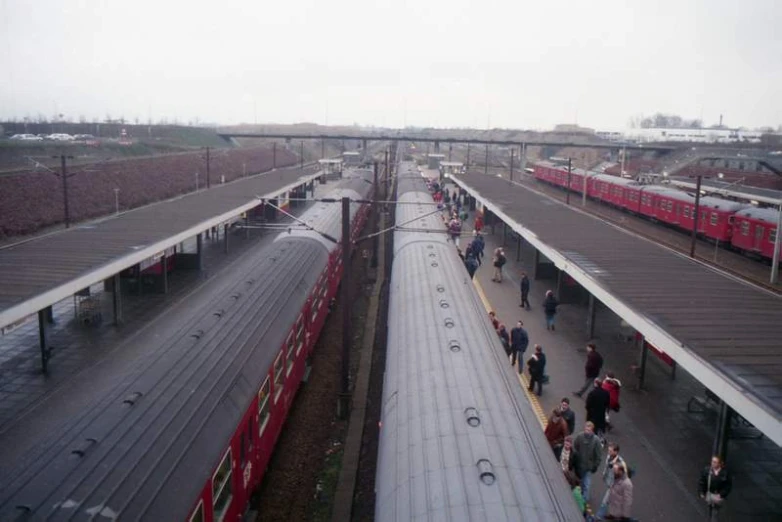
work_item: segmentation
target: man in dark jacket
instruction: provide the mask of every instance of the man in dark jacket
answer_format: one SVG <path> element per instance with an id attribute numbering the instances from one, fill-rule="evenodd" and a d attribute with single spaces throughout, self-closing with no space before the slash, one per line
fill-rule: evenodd
<path id="1" fill-rule="evenodd" d="M 535 347 L 535 352 L 529 360 L 527 364 L 529 368 L 530 378 L 528 390 L 532 393 L 536 382 L 538 386 L 537 396 L 542 396 L 542 389 L 543 379 L 545 372 L 546 358 L 541 346 L 536 344 Z"/>
<path id="2" fill-rule="evenodd" d="M 562 416 L 566 422 L 568 427 L 569 434 L 573 436 L 575 425 L 575 414 L 570 407 L 570 401 L 567 397 L 563 397 L 560 403 L 560 409 L 562 413 Z"/>
<path id="3" fill-rule="evenodd" d="M 520 307 L 526 307 L 527 311 L 531 309 L 530 304 L 528 300 L 528 295 L 530 288 L 530 282 L 526 272 L 522 272 L 521 275 L 520 287 L 521 297 L 521 302 Z"/>
<path id="4" fill-rule="evenodd" d="M 711 465 L 706 467 L 702 472 L 699 482 L 699 491 L 700 497 L 706 501 L 709 508 L 710 521 L 715 522 L 717 519 L 724 500 L 730 493 L 732 486 L 732 481 L 731 477 L 725 468 L 721 457 L 717 456 L 713 456 L 711 460 Z"/>
<path id="5" fill-rule="evenodd" d="M 581 397 L 592 385 L 595 379 L 599 377 L 603 364 L 603 357 L 597 352 L 595 343 L 591 342 L 587 344 L 587 358 L 585 366 L 585 374 L 586 378 L 584 384 L 579 391 L 572 392 L 577 396 Z"/>
<path id="6" fill-rule="evenodd" d="M 600 437 L 605 431 L 605 416 L 610 404 L 610 393 L 602 388 L 602 382 L 598 379 L 594 379 L 594 387 L 591 392 L 587 395 L 586 402 L 587 421 L 592 422 L 595 427 L 595 433 Z"/>
<path id="7" fill-rule="evenodd" d="M 464 263 L 467 270 L 471 278 L 474 278 L 474 275 L 478 268 L 478 263 L 471 251 L 467 256 L 467 257 Z"/>
<path id="8" fill-rule="evenodd" d="M 511 331 L 511 365 L 515 367 L 517 359 L 519 362 L 519 373 L 521 374 L 523 370 L 522 361 L 523 363 L 523 357 L 529 343 L 528 333 L 524 330 L 522 321 L 518 321 L 516 326 Z"/>
<path id="9" fill-rule="evenodd" d="M 484 257 L 485 247 L 485 239 L 479 231 L 476 231 L 475 238 L 473 242 L 476 253 L 476 258 L 480 267 L 482 264 L 482 258 Z"/>

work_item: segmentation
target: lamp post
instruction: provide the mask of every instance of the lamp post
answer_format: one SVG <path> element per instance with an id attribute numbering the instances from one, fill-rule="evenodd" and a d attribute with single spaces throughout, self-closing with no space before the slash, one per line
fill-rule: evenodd
<path id="1" fill-rule="evenodd" d="M 115 214 L 119 214 L 119 201 L 118 197 L 120 190 L 119 188 L 114 188 L 115 202 Z"/>

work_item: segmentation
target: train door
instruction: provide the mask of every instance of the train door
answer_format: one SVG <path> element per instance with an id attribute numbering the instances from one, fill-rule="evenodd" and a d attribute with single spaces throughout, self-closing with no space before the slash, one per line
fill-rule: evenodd
<path id="1" fill-rule="evenodd" d="M 766 228 L 760 225 L 755 225 L 755 232 L 753 244 L 753 249 L 757 251 L 761 250 L 763 237 Z"/>

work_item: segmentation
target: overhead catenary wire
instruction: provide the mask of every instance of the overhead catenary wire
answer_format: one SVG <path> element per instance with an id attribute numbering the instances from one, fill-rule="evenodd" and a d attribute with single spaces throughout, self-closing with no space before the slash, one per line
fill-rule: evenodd
<path id="1" fill-rule="evenodd" d="M 302 225 L 307 229 L 316 233 L 320 235 L 326 239 L 335 243 L 340 243 L 336 238 L 313 227 L 304 221 L 291 214 L 279 207 L 257 196 L 255 196 L 265 204 L 270 206 L 296 222 Z"/>
<path id="2" fill-rule="evenodd" d="M 390 231 L 402 230 L 403 231 L 413 231 L 413 229 L 403 229 L 404 225 L 411 223 L 425 217 L 436 214 L 441 211 L 438 209 L 431 212 L 426 213 L 411 219 L 405 222 L 387 228 L 374 233 L 370 234 L 360 237 L 355 240 L 356 243 L 380 235 L 384 234 Z M 447 232 L 447 230 L 443 229 L 443 232 Z M 432 231 L 433 233 L 438 231 Z M 413 204 L 418 204 L 414 202 Z"/>

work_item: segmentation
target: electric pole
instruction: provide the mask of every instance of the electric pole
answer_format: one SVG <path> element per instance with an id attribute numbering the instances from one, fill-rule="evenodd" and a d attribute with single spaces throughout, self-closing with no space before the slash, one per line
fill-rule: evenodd
<path id="1" fill-rule="evenodd" d="M 341 285 L 341 296 L 343 311 L 341 374 L 341 383 L 338 406 L 338 416 L 344 419 L 348 417 L 350 398 L 350 355 L 352 335 L 351 330 L 351 301 L 350 292 L 351 278 L 350 241 L 350 201 L 348 197 L 342 197 L 342 259 L 343 271 Z"/>
<path id="2" fill-rule="evenodd" d="M 61 171 L 59 175 L 62 181 L 63 202 L 64 208 L 64 219 L 66 228 L 70 228 L 70 213 L 69 208 L 68 185 L 68 178 L 74 176 L 76 173 L 68 175 L 67 171 L 66 162 L 67 159 L 73 159 L 73 156 L 69 156 L 64 154 L 57 156 L 52 156 L 52 158 L 59 158 L 61 163 Z M 47 168 L 51 172 L 56 175 L 58 174 L 52 170 Z"/>
<path id="3" fill-rule="evenodd" d="M 69 228 L 70 224 L 69 201 L 68 200 L 68 188 L 67 179 L 68 179 L 66 167 L 66 157 L 64 154 L 60 156 L 61 162 L 61 175 L 63 188 L 64 208 L 64 214 L 65 224 L 66 228 Z"/>
<path id="4" fill-rule="evenodd" d="M 513 181 L 513 177 L 514 157 L 515 149 L 511 146 L 510 149 L 511 154 L 510 157 L 510 171 L 509 178 L 511 182 Z"/>
<path id="5" fill-rule="evenodd" d="M 701 192 L 702 176 L 698 174 L 697 179 L 695 201 L 693 227 L 691 236 L 690 257 L 694 258 L 695 256 L 697 232 L 698 228 L 700 211 L 700 196 Z"/>
<path id="6" fill-rule="evenodd" d="M 210 187 L 210 147 L 206 147 L 206 175 L 207 189 L 211 188 Z"/>

